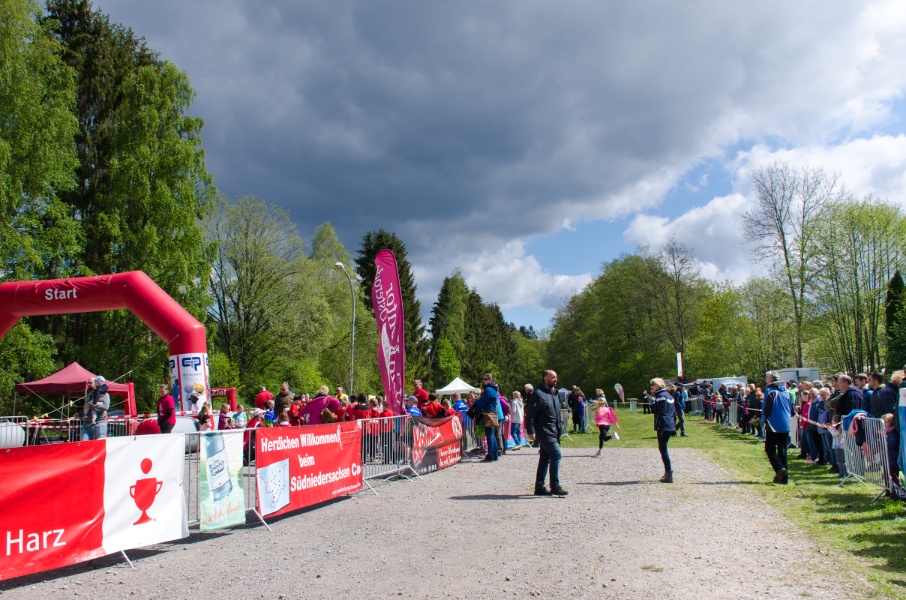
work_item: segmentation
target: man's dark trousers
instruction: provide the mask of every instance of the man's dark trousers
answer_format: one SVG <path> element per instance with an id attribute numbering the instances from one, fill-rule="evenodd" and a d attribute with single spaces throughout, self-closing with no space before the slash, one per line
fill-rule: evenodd
<path id="1" fill-rule="evenodd" d="M 765 451 L 775 472 L 779 472 L 782 469 L 787 469 L 787 449 L 789 442 L 789 432 L 775 432 L 771 431 L 766 426 L 765 439 Z"/>
<path id="2" fill-rule="evenodd" d="M 560 488 L 559 473 L 559 465 L 562 454 L 558 443 L 552 440 L 540 438 L 536 440 L 536 445 L 540 445 L 538 466 L 536 474 L 536 489 L 544 487 L 544 483 L 549 470 L 551 490 Z"/>

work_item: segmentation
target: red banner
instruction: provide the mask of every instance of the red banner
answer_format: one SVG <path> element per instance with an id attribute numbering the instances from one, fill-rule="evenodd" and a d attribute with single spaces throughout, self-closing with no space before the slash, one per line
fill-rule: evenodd
<path id="1" fill-rule="evenodd" d="M 259 513 L 263 516 L 275 516 L 361 490 L 363 484 L 361 459 L 362 431 L 355 422 L 339 423 L 293 427 L 260 428 L 256 429 L 257 499 Z"/>
<path id="2" fill-rule="evenodd" d="M 182 435 L 119 438 L 77 443 L 18 448 L 5 451 L 0 466 L 0 478 L 4 487 L 4 496 L 0 506 L 0 580 L 67 566 L 122 550 L 163 542 L 187 536 L 185 501 L 182 486 L 185 442 Z"/>
<path id="3" fill-rule="evenodd" d="M 396 258 L 390 250 L 385 249 L 378 252 L 375 258 L 376 273 L 372 290 L 372 304 L 379 334 L 378 361 L 386 399 L 391 409 L 396 414 L 404 414 L 405 347 L 404 336 L 404 314 Z"/>
<path id="4" fill-rule="evenodd" d="M 413 445 L 411 466 L 417 473 L 422 474 L 444 468 L 457 463 L 461 460 L 461 442 L 463 431 L 462 422 L 459 416 L 434 419 L 420 417 L 412 417 L 412 431 Z"/>

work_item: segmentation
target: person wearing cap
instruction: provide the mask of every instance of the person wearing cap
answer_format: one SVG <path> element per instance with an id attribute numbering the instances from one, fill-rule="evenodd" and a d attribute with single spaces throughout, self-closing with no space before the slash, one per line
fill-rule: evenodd
<path id="1" fill-rule="evenodd" d="M 790 434 L 790 417 L 795 414 L 793 402 L 777 371 L 768 371 L 765 375 L 767 385 L 764 392 L 764 398 L 762 404 L 762 425 L 765 436 L 765 452 L 775 472 L 774 483 L 786 485 L 788 481 L 788 474 L 787 451 Z"/>
<path id="2" fill-rule="evenodd" d="M 405 398 L 405 403 L 406 411 L 409 415 L 419 417 L 423 416 L 421 410 L 417 407 L 418 400 L 415 396 L 411 395 Z"/>
<path id="3" fill-rule="evenodd" d="M 80 440 L 84 441 L 102 439 L 107 437 L 107 414 L 110 404 L 110 399 L 105 378 L 98 375 L 88 382 L 89 391 L 82 408 L 82 422 Z"/>
<path id="4" fill-rule="evenodd" d="M 170 395 L 168 386 L 162 383 L 159 387 L 159 396 L 157 404 L 157 421 L 161 434 L 167 434 L 171 433 L 176 423 L 175 406 L 175 399 Z"/>

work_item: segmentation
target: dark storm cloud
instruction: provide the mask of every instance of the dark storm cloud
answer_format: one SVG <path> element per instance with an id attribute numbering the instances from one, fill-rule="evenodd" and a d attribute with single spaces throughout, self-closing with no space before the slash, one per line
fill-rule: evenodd
<path id="1" fill-rule="evenodd" d="M 835 5 L 833 12 L 816 3 L 646 2 L 305 2 L 178 0 L 138 3 L 125 0 L 101 0 L 100 6 L 189 74 L 198 96 L 192 111 L 206 119 L 203 139 L 218 188 L 231 197 L 251 193 L 287 208 L 304 232 L 329 219 L 352 251 L 365 231 L 381 227 L 395 231 L 408 243 L 413 263 L 422 262 L 429 288 L 480 250 L 482 244 L 466 243 L 466 235 L 482 234 L 499 252 L 506 240 L 553 232 L 570 222 L 631 214 L 657 204 L 676 179 L 705 156 L 720 156 L 728 144 L 769 135 L 794 141 L 848 124 L 847 118 L 818 113 L 851 97 L 825 71 L 851 54 L 862 4 Z M 456 251 L 437 255 L 438 235 Z"/>

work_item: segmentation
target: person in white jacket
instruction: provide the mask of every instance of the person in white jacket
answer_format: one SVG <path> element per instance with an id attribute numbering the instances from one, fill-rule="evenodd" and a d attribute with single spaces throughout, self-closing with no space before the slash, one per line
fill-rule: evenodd
<path id="1" fill-rule="evenodd" d="M 513 391 L 510 403 L 510 408 L 511 436 L 515 445 L 513 449 L 516 450 L 520 449 L 524 443 L 522 435 L 522 430 L 524 418 L 524 406 L 520 391 Z"/>

